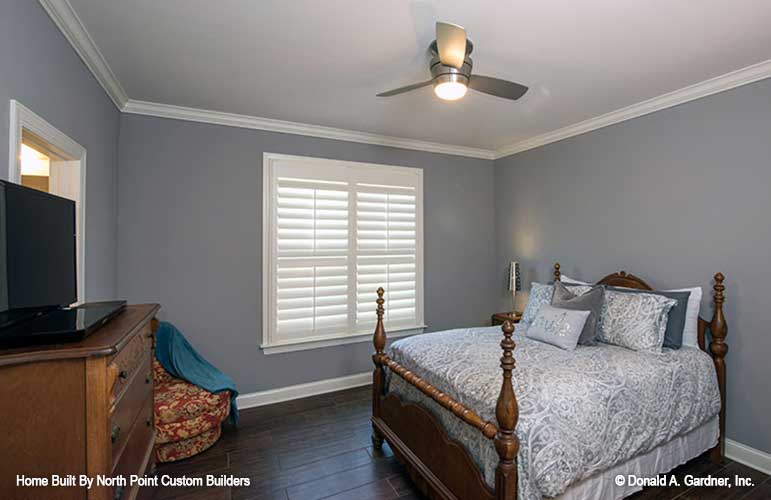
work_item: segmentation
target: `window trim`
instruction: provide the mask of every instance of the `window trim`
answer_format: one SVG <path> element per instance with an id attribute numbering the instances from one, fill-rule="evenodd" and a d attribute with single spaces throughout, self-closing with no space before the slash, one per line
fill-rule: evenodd
<path id="1" fill-rule="evenodd" d="M 297 351 L 314 349 L 365 342 L 371 342 L 373 333 L 359 333 L 351 335 L 328 335 L 316 338 L 285 342 L 280 342 L 269 345 L 261 344 L 261 348 L 266 355 L 278 354 Z M 423 333 L 427 326 L 423 324 L 413 328 L 390 330 L 388 333 L 388 340 L 410 336 Z"/>
<path id="2" fill-rule="evenodd" d="M 271 328 L 276 308 L 276 294 L 271 292 L 276 287 L 276 273 L 271 264 L 274 260 L 275 244 L 277 240 L 277 226 L 273 224 L 277 201 L 274 186 L 276 181 L 275 168 L 275 161 L 301 161 L 305 164 L 321 169 L 328 167 L 345 167 L 359 169 L 376 169 L 379 174 L 397 173 L 417 176 L 417 192 L 419 201 L 416 205 L 416 325 L 392 330 L 388 337 L 400 337 L 422 332 L 426 327 L 424 323 L 424 272 L 423 169 L 416 167 L 406 167 L 360 162 L 356 162 L 263 152 L 262 197 L 262 330 L 260 347 L 266 355 L 368 341 L 372 334 L 368 332 L 354 333 L 329 334 L 290 341 L 271 340 Z"/>

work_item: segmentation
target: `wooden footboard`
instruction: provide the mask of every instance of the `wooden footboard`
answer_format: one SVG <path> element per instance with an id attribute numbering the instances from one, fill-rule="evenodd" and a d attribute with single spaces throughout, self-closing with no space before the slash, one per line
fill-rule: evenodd
<path id="1" fill-rule="evenodd" d="M 503 354 L 500 360 L 503 375 L 501 388 L 496 405 L 496 422 L 489 422 L 390 358 L 385 354 L 386 334 L 383 323 L 384 308 L 383 288 L 377 290 L 377 322 L 373 338 L 375 352 L 372 358 L 374 363 L 372 408 L 373 444 L 376 449 L 381 449 L 384 439 L 407 467 L 410 475 L 420 489 L 432 499 L 464 499 L 515 500 L 517 496 L 518 477 L 516 460 L 520 444 L 515 432 L 519 416 L 518 405 L 512 382 L 512 373 L 515 368 L 513 335 L 514 325 L 508 320 L 502 326 L 503 337 L 501 344 Z M 467 424 L 478 429 L 486 438 L 493 440 L 499 459 L 496 470 L 494 490 L 488 487 L 480 470 L 462 444 L 450 438 L 437 418 L 419 404 L 404 403 L 397 395 L 385 393 L 385 371 L 386 367 Z M 714 314 L 710 323 L 699 318 L 699 346 L 713 357 L 721 395 L 720 432 L 719 444 L 710 452 L 713 460 L 719 461 L 723 459 L 725 435 L 725 391 L 726 371 L 725 358 L 728 348 L 725 342 L 727 329 L 722 307 L 724 300 L 724 276 L 718 272 L 714 277 L 713 296 Z M 598 284 L 653 290 L 649 285 L 636 276 L 621 271 L 604 277 Z M 554 264 L 554 280 L 561 280 L 560 265 Z M 706 346 L 706 331 L 710 332 L 710 344 Z"/>
<path id="2" fill-rule="evenodd" d="M 404 403 L 394 394 L 389 394 L 381 400 L 381 415 L 373 418 L 374 431 L 385 437 L 394 452 L 401 461 L 407 465 L 410 476 L 418 487 L 431 498 L 457 498 L 487 500 L 495 500 L 494 492 L 487 485 L 482 474 L 462 444 L 449 438 L 441 424 L 430 412 L 420 405 L 412 403 Z"/>
<path id="3" fill-rule="evenodd" d="M 496 409 L 497 425 L 484 420 L 477 414 L 388 357 L 384 352 L 386 337 L 383 321 L 384 309 L 383 288 L 377 289 L 377 323 L 373 338 L 375 350 L 373 361 L 375 365 L 373 377 L 373 443 L 376 449 L 381 449 L 384 438 L 408 468 L 410 476 L 429 498 L 452 499 L 472 499 L 515 500 L 517 495 L 517 473 L 516 458 L 519 447 L 519 442 L 514 431 L 518 420 L 518 406 L 512 383 L 512 371 L 515 367 L 513 352 L 515 345 L 513 338 L 514 325 L 507 320 L 502 326 L 503 332 L 501 366 L 504 375 Z M 386 367 L 468 424 L 480 430 L 486 438 L 493 439 L 499 458 L 495 480 L 495 490 L 491 491 L 484 481 L 482 473 L 461 444 L 449 438 L 438 420 L 418 404 L 403 404 L 396 395 L 385 395 L 385 371 Z"/>

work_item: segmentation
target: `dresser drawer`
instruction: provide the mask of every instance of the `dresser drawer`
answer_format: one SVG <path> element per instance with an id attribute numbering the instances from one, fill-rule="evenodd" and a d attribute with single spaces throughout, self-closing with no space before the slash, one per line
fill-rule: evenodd
<path id="1" fill-rule="evenodd" d="M 128 478 L 132 475 L 140 475 L 145 474 L 146 460 L 152 460 L 151 454 L 154 441 L 154 430 L 152 418 L 153 414 L 153 398 L 151 394 L 142 406 L 139 414 L 128 435 L 126 444 L 112 472 L 112 476 L 122 476 Z M 131 488 L 127 486 L 119 490 L 115 489 L 111 498 L 122 500 L 134 498 L 138 492 L 138 488 Z"/>
<path id="2" fill-rule="evenodd" d="M 143 418 L 140 414 L 143 404 L 148 398 L 153 399 L 152 359 L 148 351 L 140 367 L 135 370 L 128 382 L 128 386 L 124 391 L 112 410 L 110 425 L 112 452 L 112 465 L 116 464 L 122 451 L 125 447 L 132 427 L 139 419 Z"/>
<path id="3" fill-rule="evenodd" d="M 148 322 L 141 329 L 129 342 L 126 346 L 113 356 L 108 364 L 110 370 L 114 377 L 114 382 L 112 392 L 113 401 L 119 399 L 136 372 L 153 350 L 153 341 L 151 328 Z"/>

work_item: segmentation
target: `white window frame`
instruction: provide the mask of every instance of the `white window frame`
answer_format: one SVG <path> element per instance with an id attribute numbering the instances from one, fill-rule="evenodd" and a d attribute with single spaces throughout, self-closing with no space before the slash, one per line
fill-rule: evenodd
<path id="1" fill-rule="evenodd" d="M 77 236 L 77 251 L 76 262 L 77 284 L 77 304 L 86 301 L 85 263 L 86 249 L 86 195 L 87 191 L 86 168 L 87 152 L 85 148 L 18 101 L 12 99 L 9 103 L 9 161 L 8 180 L 14 183 L 21 184 L 21 150 L 23 138 L 23 131 L 27 130 L 47 143 L 54 151 L 79 162 L 79 179 L 78 220 L 79 232 Z"/>
<path id="2" fill-rule="evenodd" d="M 424 323 L 424 255 L 423 248 L 424 236 L 423 213 L 423 168 L 396 166 L 271 153 L 263 153 L 263 184 L 262 188 L 263 202 L 262 235 L 263 250 L 262 269 L 262 339 L 260 347 L 266 355 L 369 341 L 372 337 L 372 332 L 358 333 L 344 332 L 289 341 L 281 341 L 272 338 L 272 325 L 275 325 L 277 277 L 274 264 L 276 256 L 277 229 L 274 224 L 277 201 L 274 187 L 276 182 L 275 165 L 276 161 L 296 161 L 316 172 L 331 168 L 339 169 L 343 167 L 358 171 L 365 169 L 373 169 L 367 174 L 373 174 L 381 178 L 380 183 L 388 184 L 388 175 L 394 173 L 416 175 L 416 246 L 415 250 L 416 266 L 415 276 L 416 282 L 416 326 L 412 328 L 388 330 L 388 338 L 397 338 L 423 332 L 426 327 Z M 373 294 L 373 309 L 375 306 L 375 295 Z M 348 293 L 356 294 L 355 288 Z"/>

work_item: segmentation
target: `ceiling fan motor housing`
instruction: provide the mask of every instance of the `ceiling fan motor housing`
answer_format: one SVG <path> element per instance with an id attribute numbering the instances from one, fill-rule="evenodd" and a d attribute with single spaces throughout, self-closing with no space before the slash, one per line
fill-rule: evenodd
<path id="1" fill-rule="evenodd" d="M 430 69 L 433 82 L 437 84 L 448 82 L 457 82 L 468 86 L 469 80 L 471 73 L 473 63 L 470 57 L 466 56 L 463 64 L 460 69 L 442 64 L 437 56 L 434 56 L 430 63 Z"/>
<path id="2" fill-rule="evenodd" d="M 442 64 L 439 58 L 436 39 L 428 46 L 432 56 L 430 63 L 430 70 L 433 82 L 436 85 L 447 82 L 457 82 L 468 86 L 470 76 L 473 65 L 473 61 L 469 56 L 473 50 L 473 43 L 467 39 L 466 44 L 466 52 L 463 65 L 459 68 Z"/>

